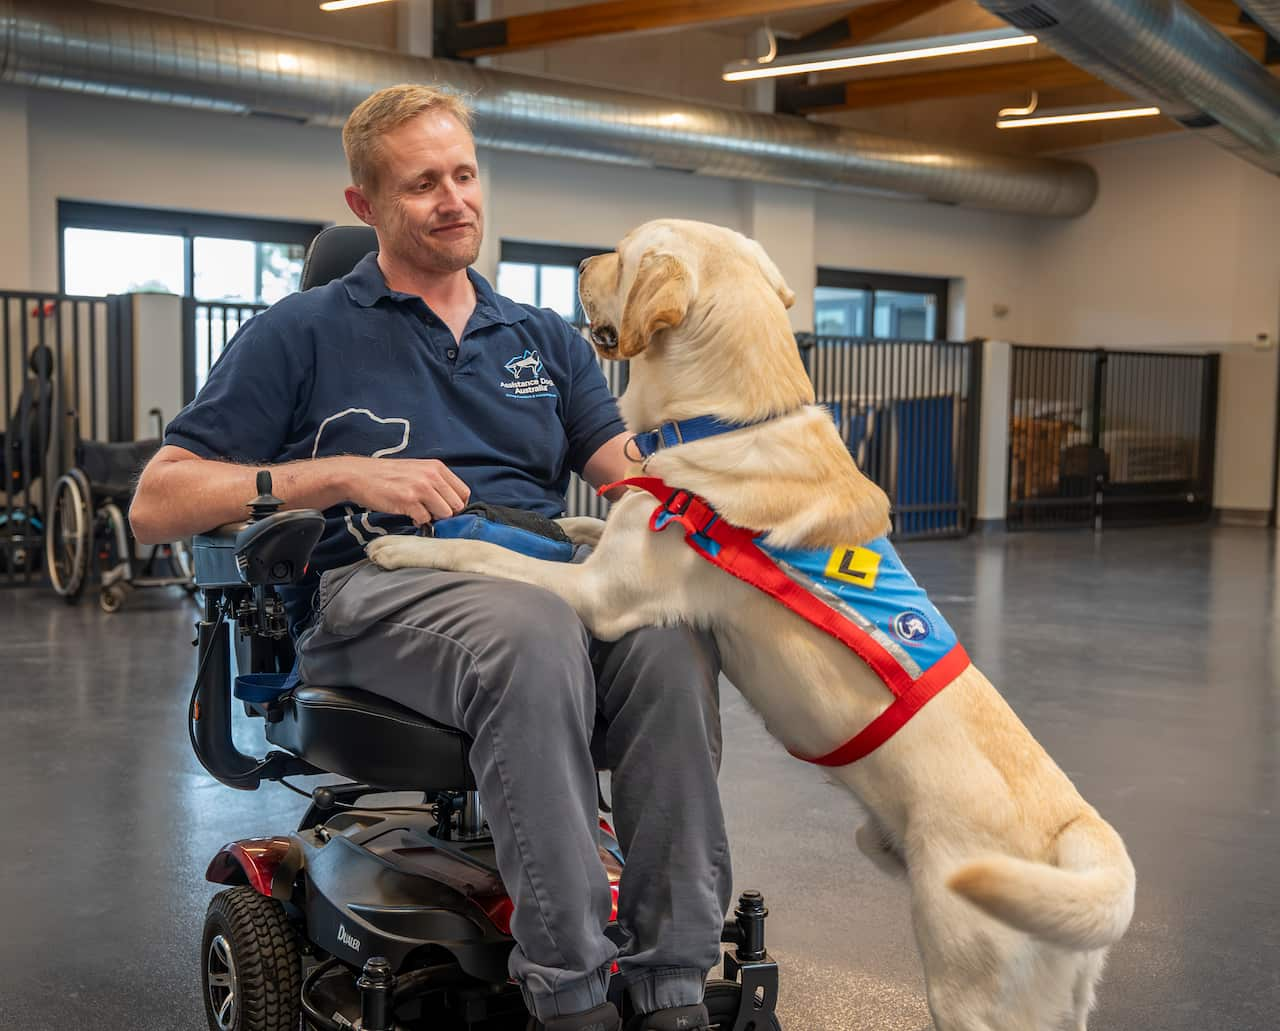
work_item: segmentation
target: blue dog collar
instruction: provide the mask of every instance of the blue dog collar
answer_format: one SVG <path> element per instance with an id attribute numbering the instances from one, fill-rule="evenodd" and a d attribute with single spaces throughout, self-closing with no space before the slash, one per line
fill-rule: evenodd
<path id="1" fill-rule="evenodd" d="M 637 434 L 632 438 L 642 459 L 646 459 L 663 447 L 671 447 L 762 424 L 780 416 L 772 416 L 766 419 L 743 423 L 723 421 L 715 416 L 700 416 L 689 419 L 664 423 L 655 430 Z"/>

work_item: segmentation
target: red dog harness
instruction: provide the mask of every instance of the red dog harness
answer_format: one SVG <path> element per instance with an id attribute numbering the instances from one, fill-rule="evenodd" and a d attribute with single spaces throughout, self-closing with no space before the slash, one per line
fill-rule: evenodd
<path id="1" fill-rule="evenodd" d="M 759 534 L 727 523 L 700 497 L 654 477 L 634 477 L 601 487 L 600 494 L 619 486 L 639 487 L 660 501 L 649 520 L 650 529 L 658 532 L 674 521 L 684 527 L 686 543 L 707 561 L 772 597 L 822 631 L 844 644 L 874 671 L 894 697 L 892 703 L 866 727 L 840 747 L 821 757 L 796 756 L 822 766 L 848 766 L 869 754 L 893 736 L 907 721 L 969 665 L 969 657 L 958 643 L 931 667 L 914 677 L 874 636 L 790 577 L 755 543 Z"/>

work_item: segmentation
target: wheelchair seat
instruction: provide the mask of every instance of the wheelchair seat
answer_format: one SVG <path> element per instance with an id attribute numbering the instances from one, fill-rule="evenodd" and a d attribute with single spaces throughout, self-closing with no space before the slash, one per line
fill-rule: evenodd
<path id="1" fill-rule="evenodd" d="M 127 503 L 132 497 L 136 476 L 161 446 L 160 438 L 124 442 L 78 441 L 76 449 L 76 463 L 87 478 L 94 502 L 114 501 Z"/>
<path id="2" fill-rule="evenodd" d="M 470 739 L 459 730 L 435 722 L 382 697 L 352 687 L 334 688 L 303 684 L 281 696 L 277 721 L 267 724 L 266 739 L 321 769 L 385 790 L 429 792 L 475 790 L 475 784 L 468 760 Z"/>

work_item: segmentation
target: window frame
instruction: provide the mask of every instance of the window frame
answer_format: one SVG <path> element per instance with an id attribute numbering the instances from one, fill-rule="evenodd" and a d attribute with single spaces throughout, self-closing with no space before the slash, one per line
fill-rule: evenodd
<path id="1" fill-rule="evenodd" d="M 593 247 L 543 243 L 503 239 L 500 245 L 499 264 L 506 262 L 544 266 L 573 267 L 575 277 L 574 304 L 574 317 L 571 321 L 575 325 L 581 324 L 585 317 L 577 291 L 578 267 L 588 258 L 613 252 L 615 248 Z M 536 278 L 539 301 L 541 296 L 540 276 Z"/>
<path id="2" fill-rule="evenodd" d="M 315 223 L 269 219 L 246 216 L 218 215 L 199 212 L 69 200 L 59 198 L 58 203 L 58 271 L 59 293 L 65 293 L 66 281 L 65 230 L 69 228 L 159 234 L 182 237 L 184 242 L 184 296 L 194 299 L 194 241 L 197 236 L 263 243 L 289 244 L 307 247 L 317 234 L 332 223 Z"/>
<path id="3" fill-rule="evenodd" d="M 914 276 L 825 267 L 817 268 L 816 286 L 840 289 L 861 290 L 871 294 L 871 311 L 875 310 L 875 295 L 877 291 L 916 293 L 932 295 L 935 299 L 936 316 L 934 334 L 931 341 L 947 341 L 949 333 L 949 292 L 951 280 L 947 278 Z M 872 326 L 868 338 L 874 338 L 874 326 Z M 816 328 L 816 310 L 814 323 Z"/>

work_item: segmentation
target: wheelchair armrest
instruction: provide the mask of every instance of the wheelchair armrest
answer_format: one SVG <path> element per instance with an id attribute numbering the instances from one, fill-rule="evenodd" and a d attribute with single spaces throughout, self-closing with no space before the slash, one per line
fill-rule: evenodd
<path id="1" fill-rule="evenodd" d="M 325 523 L 323 513 L 308 509 L 277 512 L 254 522 L 230 523 L 193 537 L 196 586 L 203 588 L 223 588 L 294 583 L 305 575 L 311 553 L 323 532 Z"/>

